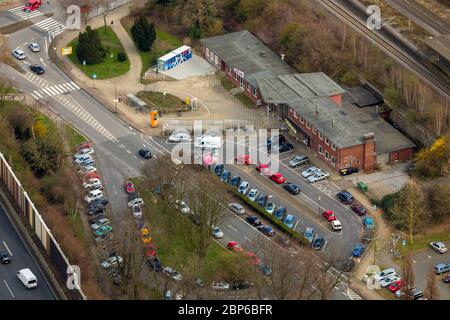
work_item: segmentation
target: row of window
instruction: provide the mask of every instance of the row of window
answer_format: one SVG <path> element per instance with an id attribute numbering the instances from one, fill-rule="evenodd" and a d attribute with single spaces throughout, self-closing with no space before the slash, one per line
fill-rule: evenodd
<path id="1" fill-rule="evenodd" d="M 334 167 L 336 163 L 336 160 L 334 156 L 330 155 L 328 151 L 324 150 L 326 151 L 324 153 L 322 146 L 320 145 L 319 144 L 318 149 L 319 154 L 324 155 L 325 158 L 329 161 L 331 161 L 331 163 Z"/>
<path id="2" fill-rule="evenodd" d="M 324 140 L 324 137 L 322 133 L 315 128 L 312 128 L 312 131 L 316 136 L 318 132 L 318 135 L 321 140 Z M 311 130 L 311 124 L 307 121 L 301 116 L 300 117 L 300 121 L 303 125 L 305 122 L 306 127 Z M 298 119 L 299 116 L 297 112 L 295 111 L 293 111 L 294 118 Z M 330 142 L 328 138 L 326 136 L 325 139 L 325 143 L 326 145 L 330 145 Z M 331 146 L 332 150 L 336 150 L 336 146 L 333 144 L 331 144 Z"/>
<path id="3" fill-rule="evenodd" d="M 257 97 L 257 91 L 256 87 L 251 86 L 248 82 L 246 82 L 246 86 L 247 90 L 252 92 L 253 96 Z M 233 74 L 234 79 L 237 81 L 239 80 L 238 75 L 236 72 L 233 72 L 231 67 L 228 67 L 227 70 L 228 74 L 231 75 Z"/>

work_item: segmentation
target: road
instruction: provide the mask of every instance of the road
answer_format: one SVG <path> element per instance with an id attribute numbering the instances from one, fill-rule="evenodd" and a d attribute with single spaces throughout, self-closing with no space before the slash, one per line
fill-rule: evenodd
<path id="1" fill-rule="evenodd" d="M 43 274 L 39 265 L 31 254 L 25 243 L 22 239 L 18 231 L 12 223 L 7 215 L 2 203 L 0 203 L 0 251 L 8 253 L 11 257 L 12 263 L 4 265 L 0 264 L 0 300 L 52 300 L 56 299 L 55 295 Z M 38 283 L 38 287 L 30 290 L 26 289 L 17 277 L 16 272 L 24 268 L 29 268 L 37 278 Z"/>
<path id="2" fill-rule="evenodd" d="M 13 80 L 18 89 L 37 98 L 63 119 L 70 123 L 94 143 L 96 153 L 97 163 L 103 183 L 106 187 L 106 195 L 111 201 L 113 220 L 119 223 L 127 215 L 131 215 L 126 205 L 126 196 L 121 189 L 123 182 L 130 177 L 139 175 L 144 162 L 137 154 L 138 150 L 143 147 L 149 148 L 156 158 L 161 157 L 169 152 L 172 146 L 167 144 L 164 139 L 147 136 L 141 134 L 117 117 L 84 91 L 79 89 L 71 79 L 49 60 L 46 53 L 42 50 L 38 53 L 32 53 L 24 47 L 31 41 L 37 41 L 43 48 L 45 41 L 46 33 L 35 27 L 30 27 L 10 35 L 9 44 L 11 48 L 22 47 L 29 57 L 20 63 L 25 73 L 21 74 L 7 66 L 0 66 L 0 72 Z M 225 233 L 230 234 L 236 240 L 243 243 L 257 239 L 259 235 L 257 231 L 237 217 L 233 216 L 227 221 L 231 227 L 226 225 L 222 226 Z M 28 71 L 29 63 L 42 63 L 47 73 L 39 77 Z M 340 205 L 331 199 L 324 199 L 324 205 L 337 208 L 336 212 L 339 216 L 344 214 Z M 308 193 L 319 192 L 312 187 L 305 187 Z M 343 231 L 345 237 L 351 233 Z M 300 221 L 307 221 L 304 216 Z M 343 222 L 346 217 L 342 217 Z M 327 198 L 325 194 L 323 198 Z"/>

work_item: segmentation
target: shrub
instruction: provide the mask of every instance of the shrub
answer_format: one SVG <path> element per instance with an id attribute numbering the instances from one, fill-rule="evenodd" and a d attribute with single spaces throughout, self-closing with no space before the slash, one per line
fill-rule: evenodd
<path id="1" fill-rule="evenodd" d="M 153 23 L 149 23 L 145 16 L 141 15 L 140 17 L 135 20 L 132 27 L 131 26 L 130 32 L 134 41 L 140 50 L 144 52 L 149 52 L 156 38 L 156 33 L 155 28 Z"/>
<path id="2" fill-rule="evenodd" d="M 117 56 L 118 61 L 122 62 L 126 61 L 127 57 L 126 59 L 126 56 L 124 52 L 119 52 Z"/>

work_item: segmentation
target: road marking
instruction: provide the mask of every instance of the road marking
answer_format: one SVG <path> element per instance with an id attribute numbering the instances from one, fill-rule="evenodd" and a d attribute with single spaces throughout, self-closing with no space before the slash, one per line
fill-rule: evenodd
<path id="1" fill-rule="evenodd" d="M 244 236 L 245 239 L 251 243 L 253 243 L 253 241 L 246 236 Z"/>
<path id="2" fill-rule="evenodd" d="M 10 293 L 14 300 L 15 297 L 9 286 L 6 281 L 7 280 L 3 280 L 6 286 Z"/>
<path id="3" fill-rule="evenodd" d="M 5 241 L 3 241 L 3 243 L 8 252 L 11 257 L 13 256 L 12 252 L 10 250 Z"/>
<path id="4" fill-rule="evenodd" d="M 227 224 L 228 227 L 236 232 L 238 231 L 238 230 L 231 226 L 232 225 Z"/>

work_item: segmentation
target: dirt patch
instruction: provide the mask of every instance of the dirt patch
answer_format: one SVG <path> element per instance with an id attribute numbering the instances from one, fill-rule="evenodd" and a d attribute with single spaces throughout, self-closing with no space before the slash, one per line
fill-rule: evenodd
<path id="1" fill-rule="evenodd" d="M 27 20 L 21 20 L 23 21 L 16 22 L 0 28 L 0 33 L 3 34 L 9 34 L 14 33 L 18 31 L 26 28 L 32 25 L 33 25 L 33 23 Z"/>

